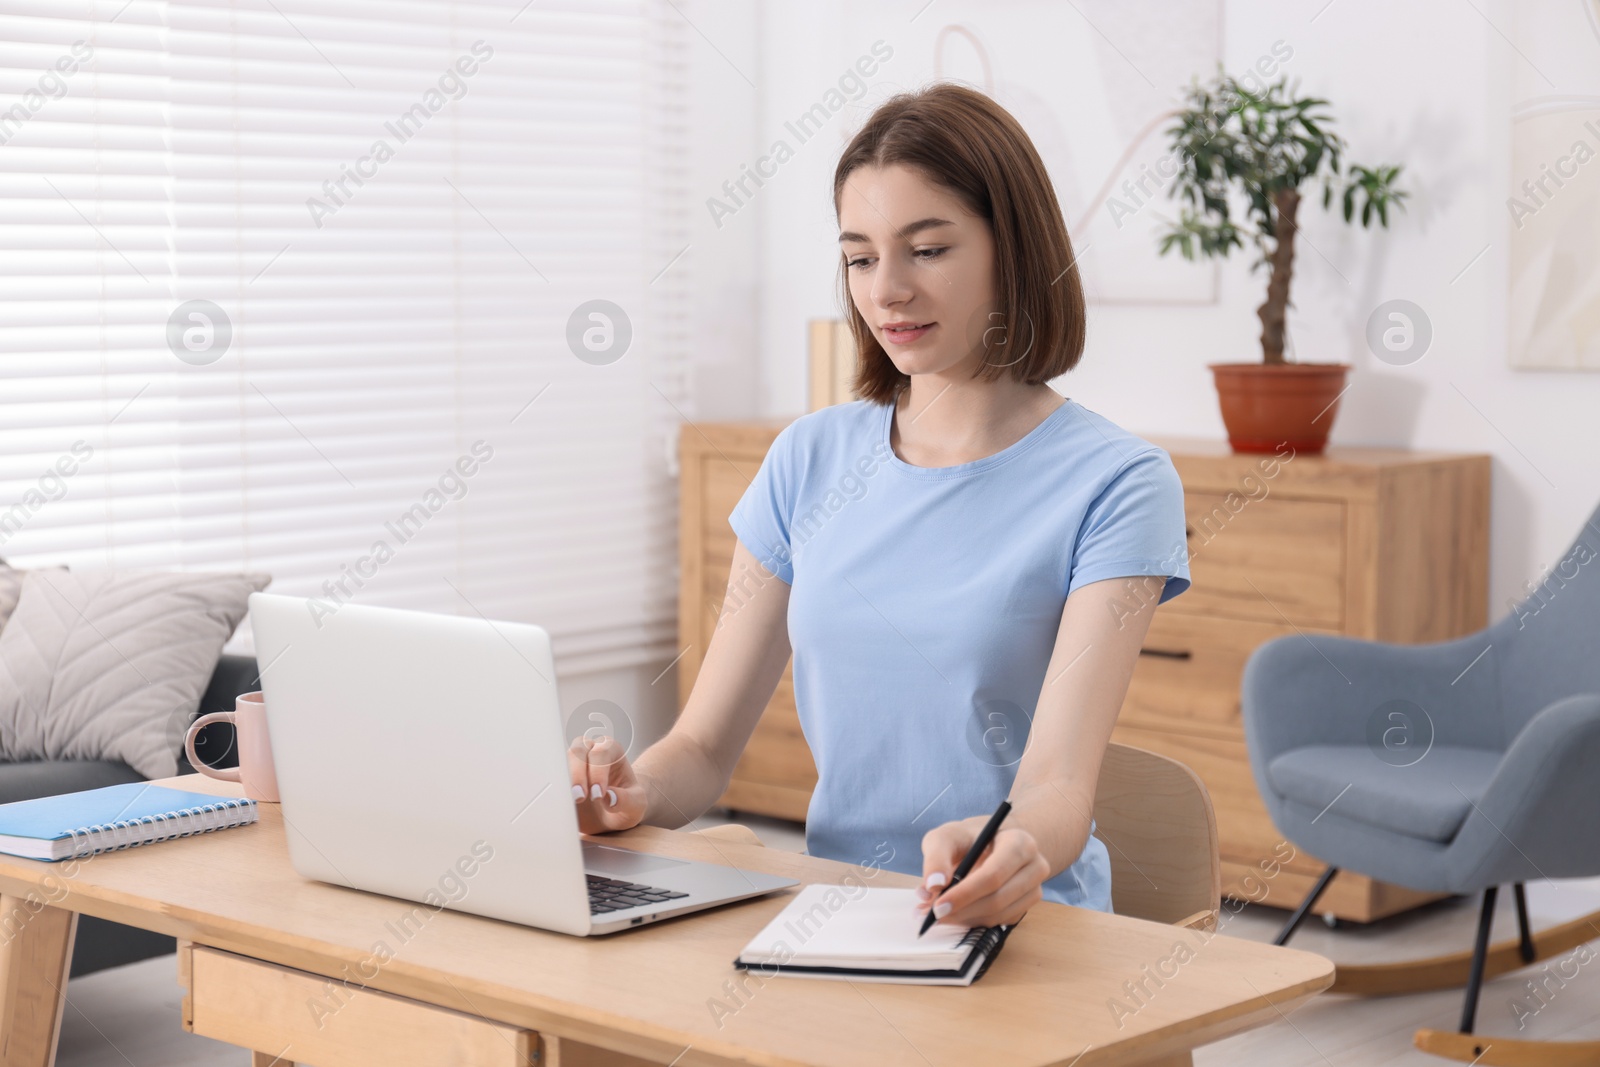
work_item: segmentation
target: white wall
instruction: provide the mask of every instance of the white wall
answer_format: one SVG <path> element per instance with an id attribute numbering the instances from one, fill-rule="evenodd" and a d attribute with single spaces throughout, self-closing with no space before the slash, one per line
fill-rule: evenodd
<path id="1" fill-rule="evenodd" d="M 1305 211 L 1289 327 L 1300 359 L 1351 362 L 1356 370 L 1334 431 L 1334 442 L 1492 453 L 1494 459 L 1492 614 L 1555 560 L 1599 498 L 1600 374 L 1510 371 L 1505 352 L 1510 71 L 1518 57 L 1501 33 L 1509 33 L 1508 9 L 1436 0 L 1397 5 L 1374 0 L 1230 0 L 1224 10 L 1224 64 L 1237 74 L 1282 39 L 1295 51 L 1284 71 L 1301 79 L 1303 91 L 1328 97 L 1354 162 L 1403 164 L 1413 199 L 1387 232 L 1348 226 L 1317 202 Z M 931 65 L 904 47 L 882 68 L 871 93 L 804 146 L 718 231 L 702 213 L 695 253 L 698 335 L 709 347 L 704 359 L 729 384 L 707 385 L 700 395 L 703 417 L 798 414 L 805 409 L 805 323 L 836 314 L 836 233 L 829 193 L 832 166 L 848 135 L 884 94 L 930 80 Z M 697 203 L 783 134 L 783 123 L 809 107 L 874 40 L 905 40 L 911 20 L 939 19 L 941 0 L 918 16 L 924 0 L 852 6 L 827 0 L 802 4 L 764 3 L 754 17 L 744 5 L 703 2 L 685 10 L 757 86 L 750 88 L 714 52 L 696 56 L 706 79 L 702 100 L 719 125 L 694 132 L 706 155 Z M 1257 307 L 1266 281 L 1239 253 L 1223 265 L 1218 303 L 1186 307 L 1091 305 L 1087 357 L 1056 388 L 1139 433 L 1222 436 L 1207 363 L 1259 358 Z M 1376 361 L 1363 342 L 1365 323 L 1374 306 L 1396 297 L 1423 306 L 1435 329 L 1431 351 L 1412 367 L 1393 367 Z M 1094 283 L 1093 258 L 1085 256 L 1086 281 Z"/>
<path id="2" fill-rule="evenodd" d="M 750 417 L 760 410 L 759 382 L 763 373 L 757 331 L 761 293 L 756 270 L 761 232 L 756 211 L 741 211 L 718 227 L 699 207 L 691 215 L 689 250 L 670 269 L 688 271 L 692 305 L 689 401 L 682 414 L 694 422 Z M 758 46 L 759 7 L 744 0 L 678 0 L 676 7 L 686 19 L 691 72 L 688 123 L 666 134 L 690 138 L 689 190 L 694 204 L 739 171 L 739 164 L 753 159 L 762 94 L 761 59 Z M 590 701 L 606 701 L 627 718 L 635 734 L 631 750 L 636 755 L 669 729 L 677 713 L 677 670 L 666 661 L 629 669 L 560 676 L 562 708 L 573 733 L 583 732 L 590 709 L 607 715 L 609 710 Z M 676 442 L 662 442 L 670 452 Z"/>
<path id="3" fill-rule="evenodd" d="M 761 231 L 754 206 L 717 222 L 700 206 L 703 199 L 739 173 L 740 165 L 756 158 L 758 121 L 764 90 L 758 28 L 763 13 L 747 0 L 698 0 L 676 5 L 691 21 L 691 93 L 688 135 L 692 150 L 689 197 L 692 203 L 690 252 L 686 255 L 692 275 L 694 356 L 693 411 L 684 413 L 697 422 L 748 417 L 757 412 L 762 365 L 756 357 L 761 286 L 756 269 Z"/>

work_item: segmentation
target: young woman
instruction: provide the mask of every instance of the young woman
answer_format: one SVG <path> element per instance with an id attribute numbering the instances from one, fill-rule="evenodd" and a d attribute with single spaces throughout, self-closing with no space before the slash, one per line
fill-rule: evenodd
<path id="1" fill-rule="evenodd" d="M 722 616 L 687 705 L 670 733 L 630 763 L 613 739 L 577 740 L 569 754 L 581 829 L 594 834 L 640 824 L 681 827 L 716 803 L 793 650 L 795 704 L 820 775 L 805 824 L 809 854 L 923 875 L 919 911 L 927 908 L 1001 798 L 1014 808 L 979 864 L 933 907 L 939 920 L 968 926 L 1016 921 L 1041 898 L 1110 911 L 1109 853 L 1090 831 L 1098 770 L 1155 605 L 1188 587 L 1182 488 L 1167 454 L 1057 393 L 1047 384 L 1077 364 L 1085 344 L 1085 304 L 1069 238 L 1044 165 L 1016 120 L 982 93 L 941 83 L 885 102 L 843 152 L 834 180 L 846 299 L 859 354 L 855 401 L 805 415 L 783 430 L 729 520 L 738 540 Z"/>

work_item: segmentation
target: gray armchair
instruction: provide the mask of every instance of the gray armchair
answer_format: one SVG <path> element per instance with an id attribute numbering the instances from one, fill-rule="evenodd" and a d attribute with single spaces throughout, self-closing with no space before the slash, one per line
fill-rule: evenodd
<path id="1" fill-rule="evenodd" d="M 1421 1031 L 1418 1046 L 1470 1062 L 1547 1062 L 1548 1045 L 1495 1038 L 1490 1055 L 1471 1037 L 1481 980 L 1571 949 L 1594 937 L 1600 912 L 1536 936 L 1529 930 L 1523 883 L 1529 879 L 1600 876 L 1600 515 L 1597 509 L 1562 560 L 1512 613 L 1480 633 L 1436 645 L 1405 646 L 1313 635 L 1280 638 L 1257 649 L 1243 673 L 1242 710 L 1253 775 L 1275 825 L 1294 844 L 1330 865 L 1277 938 L 1284 944 L 1341 867 L 1417 890 L 1484 895 L 1471 961 L 1441 967 L 1438 960 L 1375 968 L 1341 968 L 1336 990 L 1360 993 L 1414 991 L 1428 974 L 1445 976 L 1431 986 L 1467 985 L 1460 1035 Z M 1497 889 L 1506 884 L 1515 890 L 1519 930 L 1517 942 L 1488 946 Z M 1501 1060 L 1521 1044 L 1534 1059 Z M 1600 1041 L 1591 1052 L 1600 1063 Z"/>
<path id="2" fill-rule="evenodd" d="M 144 780 L 134 769 L 119 761 L 47 760 L 0 764 L 0 803 L 21 800 Z M 70 973 L 73 977 L 175 951 L 174 938 L 85 915 L 79 921 Z M 255 659 L 224 654 L 219 661 L 198 708 L 197 714 L 234 709 L 236 696 L 260 688 Z M 231 725 L 217 724 L 205 728 L 197 739 L 196 750 L 203 760 L 216 766 L 237 766 Z M 180 774 L 194 772 L 181 750 L 178 755 Z"/>

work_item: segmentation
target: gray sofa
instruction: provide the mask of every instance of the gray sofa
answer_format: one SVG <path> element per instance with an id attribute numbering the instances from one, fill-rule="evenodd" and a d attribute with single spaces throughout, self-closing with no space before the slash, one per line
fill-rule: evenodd
<path id="1" fill-rule="evenodd" d="M 144 780 L 134 769 L 119 761 L 49 760 L 0 764 L 0 803 L 15 801 Z M 175 951 L 174 938 L 84 915 L 80 919 L 70 973 L 73 977 Z M 219 661 L 195 714 L 233 710 L 237 695 L 260 688 L 255 659 L 224 654 Z M 215 723 L 203 730 L 196 744 L 197 755 L 212 765 L 227 767 L 238 765 L 231 725 Z M 178 754 L 179 774 L 195 773 L 182 750 Z"/>

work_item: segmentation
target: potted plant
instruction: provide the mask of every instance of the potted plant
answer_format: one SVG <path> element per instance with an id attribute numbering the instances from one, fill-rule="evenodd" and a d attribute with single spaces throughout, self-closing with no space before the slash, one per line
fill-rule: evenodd
<path id="1" fill-rule="evenodd" d="M 1390 206 L 1402 208 L 1407 193 L 1395 187 L 1399 166 L 1369 168 L 1353 164 L 1341 175 L 1340 156 L 1346 145 L 1332 130 L 1325 99 L 1297 96 L 1284 79 L 1255 92 L 1221 72 L 1208 84 L 1193 84 L 1175 125 L 1168 130 L 1179 167 L 1168 197 L 1182 196 L 1188 204 L 1160 240 L 1160 255 L 1177 248 L 1185 258 L 1226 256 L 1248 236 L 1260 253 L 1251 270 L 1270 268 L 1265 302 L 1260 306 L 1262 362 L 1211 364 L 1231 447 L 1240 452 L 1274 452 L 1286 444 L 1298 453 L 1321 453 L 1345 386 L 1347 364 L 1290 363 L 1284 359 L 1286 315 L 1289 305 L 1302 184 L 1322 180 L 1324 210 L 1340 195 L 1345 222 L 1352 221 L 1361 195 L 1360 218 L 1364 229 L 1375 219 L 1386 228 Z M 1250 207 L 1238 224 L 1230 213 L 1230 192 L 1242 191 Z"/>

